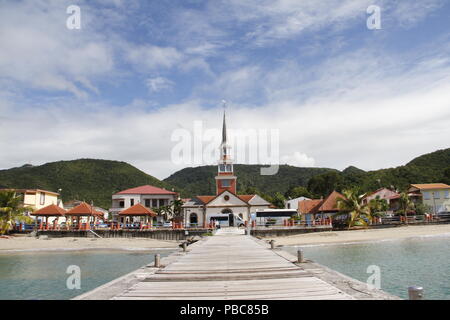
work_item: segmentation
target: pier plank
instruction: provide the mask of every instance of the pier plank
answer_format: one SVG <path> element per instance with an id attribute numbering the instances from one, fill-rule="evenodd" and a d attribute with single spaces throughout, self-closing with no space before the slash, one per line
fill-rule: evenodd
<path id="1" fill-rule="evenodd" d="M 221 230 L 211 237 L 194 246 L 183 256 L 161 269 L 149 275 L 131 287 L 111 299 L 118 300 L 174 300 L 178 299 L 191 300 L 200 300 L 221 299 L 225 300 L 272 299 L 333 299 L 337 300 L 354 298 L 336 287 L 318 278 L 311 273 L 296 265 L 264 246 L 253 237 L 243 235 L 243 230 L 230 228 Z"/>

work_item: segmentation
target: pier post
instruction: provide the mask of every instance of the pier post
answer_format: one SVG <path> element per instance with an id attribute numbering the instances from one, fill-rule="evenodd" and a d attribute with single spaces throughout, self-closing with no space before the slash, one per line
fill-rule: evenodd
<path id="1" fill-rule="evenodd" d="M 183 242 L 182 245 L 183 251 L 186 252 L 187 250 L 187 242 Z"/>
<path id="2" fill-rule="evenodd" d="M 160 266 L 160 254 L 155 254 L 154 265 L 155 267 L 159 268 Z"/>
<path id="3" fill-rule="evenodd" d="M 303 263 L 304 261 L 304 257 L 303 250 L 299 249 L 297 252 L 298 258 L 298 263 Z"/>
<path id="4" fill-rule="evenodd" d="M 275 240 L 272 240 L 270 241 L 271 249 L 273 249 L 275 248 Z"/>
<path id="5" fill-rule="evenodd" d="M 412 286 L 408 288 L 409 300 L 423 300 L 423 287 L 416 286 Z"/>

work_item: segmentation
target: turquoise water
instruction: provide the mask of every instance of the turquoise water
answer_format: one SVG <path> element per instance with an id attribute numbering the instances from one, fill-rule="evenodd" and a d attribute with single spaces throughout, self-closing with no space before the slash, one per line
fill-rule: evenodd
<path id="1" fill-rule="evenodd" d="M 296 255 L 298 248 L 303 248 L 305 258 L 309 259 L 361 281 L 366 282 L 371 273 L 367 273 L 368 266 L 373 265 L 380 267 L 381 275 L 381 289 L 387 292 L 405 299 L 408 299 L 407 288 L 411 285 L 423 286 L 425 299 L 450 300 L 450 237 L 446 236 L 426 237 L 405 239 L 401 240 L 354 244 L 336 245 L 312 246 L 284 247 L 286 251 Z"/>
<path id="2" fill-rule="evenodd" d="M 160 253 L 162 257 L 167 256 L 172 251 L 164 250 L 165 251 L 125 252 L 81 251 L 73 252 L 31 253 L 0 254 L 0 299 L 17 300 L 15 299 L 36 300 L 69 299 L 88 291 L 152 262 L 155 253 Z M 66 273 L 69 265 L 76 265 L 80 267 L 81 273 L 81 289 L 68 289 L 66 285 L 67 278 L 71 275 Z"/>

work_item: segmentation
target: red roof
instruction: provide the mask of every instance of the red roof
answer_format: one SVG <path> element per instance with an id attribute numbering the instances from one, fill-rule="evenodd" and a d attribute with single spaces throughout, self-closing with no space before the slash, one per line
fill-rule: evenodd
<path id="1" fill-rule="evenodd" d="M 152 216 L 156 216 L 157 214 L 153 211 L 143 206 L 143 205 L 139 203 L 127 209 L 120 212 L 119 215 L 139 216 L 147 216 L 145 215 Z"/>
<path id="2" fill-rule="evenodd" d="M 315 199 L 311 200 L 305 200 L 299 201 L 299 209 L 300 213 L 307 214 L 313 214 L 317 213 L 319 206 L 322 204 L 323 200 L 321 199 Z"/>
<path id="3" fill-rule="evenodd" d="M 345 197 L 340 193 L 336 191 L 333 191 L 323 202 L 319 208 L 318 207 L 319 212 L 333 212 L 338 211 L 337 204 L 337 199 L 340 198 L 345 199 Z"/>
<path id="4" fill-rule="evenodd" d="M 68 211 L 67 211 L 66 215 L 70 216 L 75 215 L 85 216 L 92 215 L 97 215 L 100 213 L 99 212 L 94 210 L 90 205 L 84 202 L 82 202 L 82 203 Z"/>
<path id="5" fill-rule="evenodd" d="M 217 197 L 218 196 L 197 196 L 196 198 L 205 204 L 209 203 L 211 201 Z"/>
<path id="6" fill-rule="evenodd" d="M 31 214 L 31 215 L 36 216 L 64 216 L 66 212 L 64 209 L 54 204 L 50 204 L 52 205 L 47 206 L 36 211 L 32 213 Z"/>
<path id="7" fill-rule="evenodd" d="M 116 194 L 116 195 L 125 194 L 166 194 L 175 195 L 178 193 L 164 189 L 149 185 L 145 185 L 143 186 L 137 187 L 121 191 L 117 193 Z"/>
<path id="8" fill-rule="evenodd" d="M 316 199 L 299 201 L 299 211 L 304 214 L 306 213 L 311 214 L 315 214 L 321 212 L 335 212 L 340 210 L 337 207 L 337 198 L 341 198 L 345 199 L 345 197 L 337 191 L 333 191 L 326 199 Z"/>

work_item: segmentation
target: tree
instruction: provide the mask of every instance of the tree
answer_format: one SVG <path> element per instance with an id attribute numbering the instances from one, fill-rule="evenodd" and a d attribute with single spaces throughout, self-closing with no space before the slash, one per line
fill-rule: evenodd
<path id="1" fill-rule="evenodd" d="M 0 234 L 4 234 L 8 232 L 16 221 L 25 222 L 31 222 L 32 219 L 24 214 L 26 212 L 32 211 L 32 209 L 28 207 L 24 207 L 22 204 L 22 196 L 16 194 L 15 191 L 9 190 L 0 191 Z"/>
<path id="2" fill-rule="evenodd" d="M 344 190 L 342 193 L 345 198 L 337 198 L 337 207 L 341 211 L 333 216 L 338 216 L 347 215 L 348 230 L 349 229 L 357 224 L 363 224 L 361 225 L 367 226 L 372 217 L 370 208 L 368 204 L 364 204 L 362 201 L 364 194 L 360 194 L 354 190 Z"/>
<path id="3" fill-rule="evenodd" d="M 327 172 L 329 173 L 322 174 L 315 176 L 309 180 L 307 189 L 312 193 L 320 197 L 321 196 L 325 197 L 329 194 L 335 190 L 339 192 L 342 188 L 344 181 L 341 173 L 337 172 Z"/>
<path id="4" fill-rule="evenodd" d="M 282 208 L 281 209 L 285 207 L 285 197 L 279 192 L 277 192 L 272 198 L 272 199 L 271 203 L 278 208 Z"/>
<path id="5" fill-rule="evenodd" d="M 389 205 L 386 199 L 380 199 L 380 197 L 378 195 L 375 199 L 371 199 L 369 202 L 369 206 L 371 213 L 372 216 L 381 216 L 385 215 L 386 211 L 389 209 Z"/>
<path id="6" fill-rule="evenodd" d="M 296 198 L 302 197 L 311 198 L 313 197 L 311 193 L 307 190 L 307 188 L 300 186 L 296 186 L 298 187 L 292 187 L 288 189 L 284 196 L 287 198 L 295 199 Z"/>
<path id="7" fill-rule="evenodd" d="M 400 195 L 399 201 L 401 210 L 400 208 L 401 213 L 403 213 L 405 217 L 405 222 L 407 225 L 407 216 L 408 210 L 413 210 L 414 208 L 414 204 L 410 198 L 407 192 L 402 192 Z"/>

